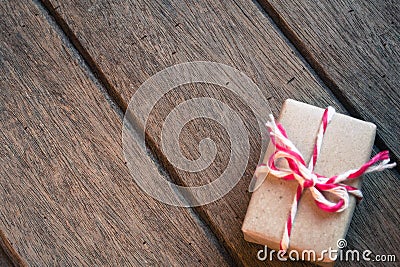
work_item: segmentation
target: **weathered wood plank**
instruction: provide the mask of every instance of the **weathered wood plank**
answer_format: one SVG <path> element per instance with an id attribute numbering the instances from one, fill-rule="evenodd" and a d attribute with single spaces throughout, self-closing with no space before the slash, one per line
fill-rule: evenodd
<path id="1" fill-rule="evenodd" d="M 276 115 L 282 102 L 289 97 L 320 106 L 333 105 L 340 111 L 345 112 L 338 101 L 334 99 L 330 93 L 324 89 L 298 56 L 294 54 L 289 46 L 260 9 L 250 1 L 179 1 L 169 2 L 131 1 L 115 2 L 99 1 L 95 2 L 65 1 L 44 1 L 44 2 L 93 68 L 97 70 L 101 79 L 109 85 L 108 92 L 125 108 L 136 89 L 152 75 L 168 66 L 178 63 L 196 60 L 209 60 L 224 63 L 242 70 L 256 82 L 270 100 L 272 110 Z M 218 177 L 227 165 L 230 148 L 226 142 L 229 138 L 220 126 L 209 120 L 197 120 L 187 124 L 181 134 L 181 149 L 188 158 L 193 159 L 199 157 L 198 144 L 202 138 L 211 137 L 215 142 L 218 152 L 214 161 L 207 169 L 196 173 L 185 172 L 167 163 L 165 155 L 162 155 L 160 145 L 162 122 L 174 107 L 188 99 L 203 96 L 209 96 L 230 104 L 243 119 L 249 130 L 252 153 L 244 177 L 232 191 L 217 202 L 198 208 L 198 211 L 240 264 L 250 266 L 267 265 L 272 263 L 257 261 L 256 254 L 261 247 L 244 242 L 240 229 L 249 200 L 248 185 L 254 168 L 257 163 L 260 146 L 260 137 L 251 112 L 246 106 L 246 99 L 239 99 L 229 91 L 210 85 L 188 85 L 180 87 L 169 93 L 155 106 L 146 129 L 152 149 L 157 153 L 177 182 L 186 185 L 200 185 Z M 387 173 L 367 178 L 365 189 L 370 198 L 364 205 L 375 214 L 381 214 L 383 206 L 390 217 L 395 217 L 398 212 L 396 205 L 397 196 L 391 189 L 399 186 L 399 180 L 395 173 Z M 391 242 L 389 237 L 395 235 L 397 231 L 396 225 L 386 217 L 379 218 L 386 227 L 387 232 L 380 231 L 381 224 L 374 220 L 370 220 L 367 213 L 362 213 L 357 209 L 355 217 L 368 227 L 369 234 L 352 227 L 347 238 L 359 249 L 372 246 L 387 245 Z M 387 195 L 386 199 L 380 198 L 381 194 Z M 374 185 L 368 180 L 373 179 Z M 279 265 L 279 261 L 272 264 Z"/>
<path id="2" fill-rule="evenodd" d="M 375 123 L 378 127 L 377 133 L 379 144 L 383 147 L 388 147 L 399 160 L 400 157 L 399 136 L 400 130 L 399 116 L 400 112 L 400 83 L 398 76 L 400 69 L 400 29 L 399 25 L 400 17 L 400 7 L 397 1 L 388 0 L 378 1 L 346 0 L 321 1 L 260 0 L 260 2 L 289 37 L 295 45 L 308 60 L 320 76 L 324 79 L 347 109 L 356 116 Z"/>
<path id="3" fill-rule="evenodd" d="M 0 227 L 3 233 L 2 246 L 18 265 L 49 266 L 135 266 L 151 265 L 186 266 L 217 264 L 224 266 L 228 265 L 227 256 L 190 209 L 178 208 L 162 204 L 144 194 L 132 180 L 122 157 L 121 137 L 122 117 L 118 115 L 86 72 L 73 52 L 62 40 L 60 35 L 45 17 L 44 11 L 30 1 L 2 1 L 0 8 L 0 41 L 0 141 L 1 145 L 0 190 Z M 136 170 L 144 175 L 151 172 L 160 175 L 155 164 L 149 158 L 142 160 L 142 169 Z"/>

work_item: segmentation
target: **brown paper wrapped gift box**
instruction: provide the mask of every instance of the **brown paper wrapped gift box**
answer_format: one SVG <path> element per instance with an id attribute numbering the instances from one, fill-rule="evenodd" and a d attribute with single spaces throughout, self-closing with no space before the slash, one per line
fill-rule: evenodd
<path id="1" fill-rule="evenodd" d="M 279 250 L 279 246 L 288 216 L 291 204 L 298 184 L 294 181 L 287 181 L 268 175 L 262 184 L 252 195 L 242 229 L 245 239 L 250 242 L 266 245 L 272 249 Z M 327 128 L 318 160 L 314 172 L 327 176 L 331 176 L 360 166 L 369 160 L 375 136 L 376 126 L 371 123 L 358 120 L 348 116 L 336 113 Z M 292 231 L 289 250 L 296 250 L 300 253 L 304 250 L 314 250 L 317 256 L 321 255 L 322 251 L 330 249 L 338 250 L 337 242 L 340 239 L 344 239 L 353 213 L 356 202 L 355 198 L 351 196 L 349 208 L 339 213 L 332 213 L 321 210 L 316 205 L 310 193 L 306 188 L 300 200 Z M 279 120 L 285 128 L 289 138 L 297 147 L 307 162 L 311 157 L 316 134 L 323 114 L 323 109 L 289 99 L 285 101 L 280 114 Z M 267 162 L 274 148 L 270 143 L 263 162 Z M 352 181 L 351 185 L 359 187 L 362 179 L 358 178 Z M 324 261 L 329 263 L 330 259 L 326 256 Z"/>

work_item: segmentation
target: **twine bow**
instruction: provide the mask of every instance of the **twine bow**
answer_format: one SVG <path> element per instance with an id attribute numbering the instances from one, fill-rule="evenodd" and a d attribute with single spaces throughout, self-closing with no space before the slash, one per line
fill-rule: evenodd
<path id="1" fill-rule="evenodd" d="M 298 204 L 304 189 L 309 189 L 318 207 L 324 211 L 333 212 L 340 212 L 346 209 L 349 204 L 349 193 L 358 199 L 362 199 L 362 194 L 360 190 L 354 187 L 347 185 L 342 182 L 356 178 L 365 173 L 379 171 L 396 166 L 396 163 L 389 164 L 390 160 L 388 151 L 383 151 L 379 153 L 366 163 L 359 168 L 347 171 L 341 174 L 330 177 L 326 177 L 318 174 L 313 171 L 319 155 L 325 131 L 335 112 L 332 107 L 328 107 L 324 112 L 317 135 L 311 159 L 307 167 L 302 155 L 292 142 L 288 138 L 286 131 L 280 123 L 276 123 L 271 113 L 270 120 L 266 125 L 268 127 L 271 141 L 275 146 L 276 150 L 269 158 L 268 165 L 264 164 L 260 164 L 255 171 L 255 176 L 260 177 L 269 173 L 279 178 L 286 180 L 296 180 L 299 184 L 291 206 L 290 212 L 285 227 L 284 233 L 280 243 L 280 250 L 286 252 L 289 246 L 291 232 L 294 220 L 296 215 Z M 337 201 L 330 201 L 324 196 L 323 192 L 328 192 L 336 196 Z M 279 160 L 285 160 L 289 168 L 280 167 L 275 164 Z M 375 165 L 378 161 L 382 161 Z"/>

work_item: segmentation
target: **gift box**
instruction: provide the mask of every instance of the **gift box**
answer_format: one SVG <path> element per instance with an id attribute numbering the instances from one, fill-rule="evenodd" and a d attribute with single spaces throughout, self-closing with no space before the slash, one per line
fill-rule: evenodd
<path id="1" fill-rule="evenodd" d="M 348 207 L 340 212 L 328 212 L 318 207 L 310 190 L 305 188 L 298 203 L 297 212 L 291 228 L 290 241 L 286 256 L 293 250 L 297 251 L 300 256 L 303 251 L 314 251 L 316 255 L 315 260 L 320 264 L 335 261 L 326 251 L 330 250 L 334 251 L 343 248 L 346 234 L 356 203 L 356 198 L 350 195 Z M 294 196 L 296 196 L 299 184 L 294 180 L 280 179 L 270 173 L 265 177 L 257 177 L 259 184 L 258 188 L 253 192 L 242 228 L 245 240 L 267 246 L 271 250 L 282 250 L 281 243 L 293 202 Z M 322 144 L 319 151 L 318 159 L 315 164 L 314 172 L 329 177 L 343 173 L 349 170 L 358 168 L 367 162 L 370 156 L 375 138 L 376 127 L 373 123 L 366 122 L 341 114 L 335 113 L 325 130 Z M 284 127 L 288 137 L 298 149 L 308 164 L 315 150 L 316 135 L 321 127 L 321 119 L 324 115 L 324 109 L 289 99 L 285 101 L 278 120 Z M 266 166 L 270 157 L 275 150 L 275 146 L 270 142 L 263 162 Z M 361 181 L 360 177 L 342 183 L 359 188 Z M 327 199 L 337 201 L 331 194 L 323 192 Z"/>

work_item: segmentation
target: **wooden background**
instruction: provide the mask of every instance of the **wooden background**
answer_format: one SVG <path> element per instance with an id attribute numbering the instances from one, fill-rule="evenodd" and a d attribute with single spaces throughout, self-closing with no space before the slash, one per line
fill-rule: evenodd
<path id="1" fill-rule="evenodd" d="M 268 99 L 273 113 L 277 115 L 284 99 L 291 98 L 322 107 L 332 104 L 339 112 L 376 123 L 378 129 L 374 153 L 388 148 L 394 161 L 399 161 L 400 99 L 398 74 L 400 70 L 400 48 L 399 5 L 394 1 L 337 0 L 333 1 L 236 0 L 216 1 L 149 1 L 5 0 L 0 2 L 1 25 L 0 66 L 0 135 L 1 147 L 0 190 L 0 266 L 17 266 L 140 266 L 144 265 L 189 266 L 284 266 L 280 261 L 264 262 L 257 260 L 256 252 L 263 247 L 244 241 L 240 229 L 251 194 L 247 190 L 259 156 L 250 157 L 244 176 L 233 190 L 216 202 L 195 208 L 178 208 L 161 203 L 144 194 L 131 178 L 122 153 L 121 132 L 123 115 L 131 97 L 142 83 L 159 71 L 174 64 L 197 60 L 223 63 L 243 71 L 258 85 Z M 259 155 L 261 141 L 252 112 L 246 106 L 246 101 L 219 87 L 210 85 L 189 85 L 176 88 L 161 99 L 152 112 L 146 130 L 146 140 L 154 162 L 145 165 L 139 170 L 144 176 L 157 170 L 157 174 L 185 186 L 201 185 L 220 175 L 229 160 L 230 145 L 223 141 L 229 137 L 221 126 L 208 119 L 195 120 L 185 126 L 180 137 L 182 153 L 190 159 L 198 157 L 198 142 L 206 137 L 213 139 L 218 150 L 215 160 L 207 169 L 196 173 L 185 172 L 169 163 L 160 146 L 162 122 L 171 110 L 184 101 L 195 97 L 208 96 L 230 104 L 244 121 L 249 132 L 252 155 Z M 398 169 L 365 176 L 363 187 L 365 198 L 357 207 L 346 238 L 350 249 L 370 250 L 377 254 L 395 254 L 398 261 L 400 210 L 398 194 L 400 179 Z M 338 262 L 337 266 L 376 266 L 376 262 Z M 292 263 L 301 267 L 311 263 Z"/>

